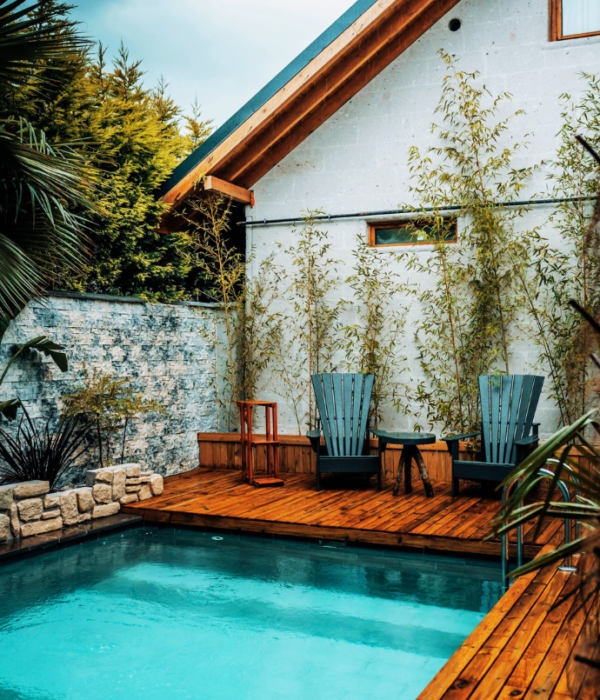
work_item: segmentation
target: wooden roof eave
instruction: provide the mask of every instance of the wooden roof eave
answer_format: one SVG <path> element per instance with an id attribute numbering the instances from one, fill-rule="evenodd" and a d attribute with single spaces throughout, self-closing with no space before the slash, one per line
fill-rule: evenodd
<path id="1" fill-rule="evenodd" d="M 366 85 L 456 4 L 460 0 L 378 0 L 347 29 L 333 41 L 253 114 L 219 144 L 168 191 L 161 198 L 176 210 L 194 190 L 202 176 L 212 175 L 232 184 L 248 189 Z"/>

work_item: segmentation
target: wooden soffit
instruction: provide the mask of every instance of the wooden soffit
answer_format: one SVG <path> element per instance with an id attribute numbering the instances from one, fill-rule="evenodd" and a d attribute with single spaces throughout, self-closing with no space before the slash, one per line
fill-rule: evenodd
<path id="1" fill-rule="evenodd" d="M 162 200 L 177 209 L 194 190 L 201 177 L 210 175 L 242 188 L 249 189 L 262 177 L 417 40 L 432 26 L 457 4 L 460 0 L 378 0 L 247 119 L 175 183 L 169 182 L 169 189 L 162 194 Z"/>

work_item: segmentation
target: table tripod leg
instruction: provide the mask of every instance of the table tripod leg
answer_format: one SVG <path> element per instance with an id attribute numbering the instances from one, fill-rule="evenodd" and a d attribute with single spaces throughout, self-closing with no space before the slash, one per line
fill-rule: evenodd
<path id="1" fill-rule="evenodd" d="M 402 452 L 406 452 L 405 461 L 404 473 L 405 489 L 405 493 L 412 493 L 412 462 L 414 455 L 414 448 L 411 446 L 405 446 Z"/>
<path id="2" fill-rule="evenodd" d="M 418 466 L 419 470 L 425 489 L 426 495 L 430 498 L 434 496 L 434 492 L 429 478 L 428 471 L 419 448 L 415 448 L 414 453 L 415 460 Z"/>
<path id="3" fill-rule="evenodd" d="M 407 468 L 406 465 L 406 455 L 405 453 L 407 448 L 403 448 L 399 461 L 395 484 L 393 494 L 395 497 L 398 494 L 402 477 L 402 471 Z"/>

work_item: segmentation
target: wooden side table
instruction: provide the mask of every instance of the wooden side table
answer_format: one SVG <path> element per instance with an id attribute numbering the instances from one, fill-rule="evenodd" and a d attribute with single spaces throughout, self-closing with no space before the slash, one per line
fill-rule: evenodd
<path id="1" fill-rule="evenodd" d="M 405 493 L 412 493 L 412 473 L 411 467 L 413 459 L 418 467 L 427 497 L 432 498 L 434 494 L 426 466 L 419 448 L 420 445 L 431 444 L 436 442 L 435 434 L 417 433 L 389 433 L 385 431 L 376 430 L 372 431 L 379 438 L 379 448 L 382 453 L 389 444 L 403 444 L 393 494 L 397 497 L 404 469 Z"/>
<path id="2" fill-rule="evenodd" d="M 277 406 L 276 402 L 252 401 L 241 401 L 236 403 L 240 410 L 241 428 L 242 478 L 255 487 L 281 487 L 285 483 L 279 477 L 279 447 L 277 423 Z M 255 407 L 265 407 L 266 439 L 257 439 L 253 438 L 252 412 Z M 267 465 L 267 476 L 254 476 L 254 461 L 253 448 L 262 444 L 266 447 Z"/>

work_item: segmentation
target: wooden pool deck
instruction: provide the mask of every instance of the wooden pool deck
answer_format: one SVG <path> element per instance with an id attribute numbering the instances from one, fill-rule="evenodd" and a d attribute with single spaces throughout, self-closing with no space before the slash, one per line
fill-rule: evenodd
<path id="1" fill-rule="evenodd" d="M 584 632 L 584 626 L 592 611 L 598 611 L 598 598 L 591 601 L 585 608 L 580 606 L 580 598 L 576 596 L 567 597 L 555 607 L 556 602 L 572 590 L 577 580 L 576 575 L 564 572 L 554 567 L 518 579 L 420 695 L 418 700 L 564 700 L 596 700 L 600 695 L 600 675 L 587 666 L 577 662 L 573 658 Z M 600 659 L 600 647 L 596 647 L 594 658 Z"/>
<path id="2" fill-rule="evenodd" d="M 466 486 L 458 498 L 452 498 L 449 483 L 434 483 L 435 498 L 426 498 L 421 482 L 415 482 L 412 493 L 405 494 L 402 487 L 397 497 L 392 496 L 392 481 L 386 481 L 381 493 L 364 481 L 349 483 L 337 479 L 325 480 L 321 492 L 315 491 L 315 476 L 300 474 L 285 474 L 285 487 L 274 489 L 256 489 L 242 482 L 240 471 L 198 469 L 166 479 L 164 493 L 159 497 L 124 507 L 123 512 L 140 515 L 150 522 L 321 539 L 338 540 L 364 544 L 424 548 L 449 552 L 499 556 L 501 549 L 500 541 L 485 542 L 490 520 L 499 508 L 499 499 L 493 495 L 484 494 L 478 486 Z M 525 555 L 532 558 L 546 545 L 561 536 L 560 521 L 550 521 L 534 543 L 529 532 L 525 536 Z"/>
<path id="3" fill-rule="evenodd" d="M 421 548 L 463 554 L 500 556 L 500 542 L 485 540 L 490 521 L 500 505 L 497 495 L 484 493 L 477 485 L 465 486 L 458 498 L 452 498 L 449 484 L 434 481 L 435 498 L 426 498 L 421 482 L 415 482 L 413 492 L 392 497 L 392 481 L 386 481 L 381 492 L 363 482 L 325 481 L 322 491 L 316 492 L 314 475 L 286 474 L 284 488 L 256 489 L 242 482 L 240 471 L 199 469 L 166 479 L 163 495 L 122 508 L 123 512 L 142 516 L 149 522 L 223 530 L 262 533 L 375 545 Z M 557 700 L 586 700 L 597 697 L 597 678 L 584 667 L 579 681 L 573 681 L 573 652 L 581 636 L 588 613 L 578 609 L 574 596 L 554 609 L 554 602 L 575 584 L 575 575 L 553 568 L 518 579 L 423 692 L 418 700 L 508 700 L 514 698 Z M 526 556 L 532 557 L 562 541 L 562 522 L 550 520 L 535 542 L 530 531 L 526 532 Z"/>

